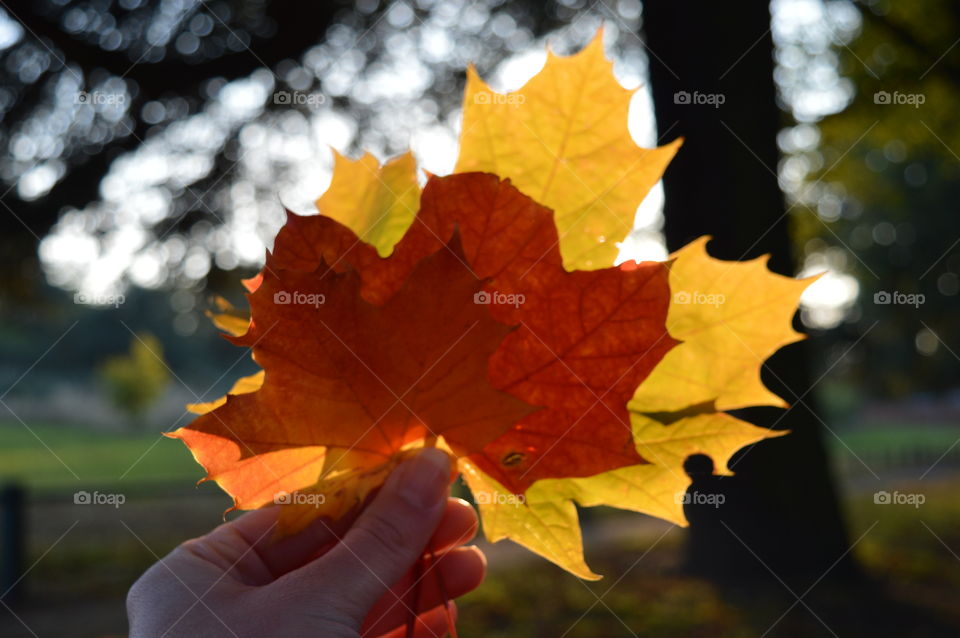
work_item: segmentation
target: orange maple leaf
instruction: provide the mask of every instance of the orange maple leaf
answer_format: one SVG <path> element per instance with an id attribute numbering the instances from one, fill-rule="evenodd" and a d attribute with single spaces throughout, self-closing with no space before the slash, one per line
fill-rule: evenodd
<path id="1" fill-rule="evenodd" d="M 494 175 L 465 174 L 429 180 L 414 223 L 387 259 L 332 218 L 289 215 L 259 280 L 250 284 L 251 325 L 244 335 L 229 337 L 235 344 L 251 348 L 264 373 L 260 389 L 234 395 L 171 436 L 185 440 L 213 480 L 229 475 L 226 487 L 241 507 L 258 506 L 268 493 L 304 489 L 327 475 L 365 468 L 377 479 L 405 448 L 439 438 L 458 456 L 470 455 L 479 466 L 518 493 L 540 478 L 581 476 L 645 462 L 636 452 L 626 405 L 638 385 L 675 343 L 664 328 L 669 300 L 667 267 L 658 263 L 632 264 L 587 272 L 564 271 L 552 213 Z M 296 463 L 278 469 L 277 453 L 297 454 Z"/>

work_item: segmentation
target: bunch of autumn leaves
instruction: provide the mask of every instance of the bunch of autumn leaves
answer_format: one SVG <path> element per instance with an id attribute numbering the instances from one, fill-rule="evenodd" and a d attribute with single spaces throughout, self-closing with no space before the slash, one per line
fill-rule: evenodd
<path id="1" fill-rule="evenodd" d="M 681 249 L 666 262 L 614 264 L 618 243 L 630 232 L 637 206 L 662 175 L 681 141 L 650 150 L 636 146 L 626 128 L 631 95 L 615 79 L 600 36 L 571 58 L 549 55 L 543 70 L 513 95 L 495 94 L 471 68 L 468 72 L 459 156 L 454 174 L 418 184 L 415 161 L 409 153 L 381 165 L 370 154 L 353 161 L 337 155 L 331 186 L 317 202 L 320 216 L 289 215 L 259 276 L 246 282 L 251 311 L 242 313 L 223 301 L 214 321 L 238 345 L 250 348 L 262 372 L 239 380 L 226 397 L 190 408 L 202 416 L 170 435 L 184 441 L 207 472 L 245 510 L 276 502 L 278 495 L 323 495 L 319 498 L 289 498 L 280 523 L 291 532 L 318 516 L 338 517 L 362 501 L 411 450 L 430 444 L 449 450 L 479 506 L 485 532 L 491 542 L 508 537 L 583 578 L 597 578 L 584 561 L 575 502 L 582 506 L 611 505 L 685 524 L 681 498 L 690 483 L 682 464 L 690 454 L 707 454 L 721 473 L 737 449 L 776 434 L 730 416 L 726 411 L 756 405 L 785 406 L 759 379 L 764 359 L 801 336 L 790 327 L 800 294 L 808 283 L 769 273 L 764 260 L 725 262 L 708 257 L 705 237 Z"/>

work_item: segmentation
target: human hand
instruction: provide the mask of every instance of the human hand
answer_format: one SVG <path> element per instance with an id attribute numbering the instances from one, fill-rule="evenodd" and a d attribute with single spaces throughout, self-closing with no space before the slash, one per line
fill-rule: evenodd
<path id="1" fill-rule="evenodd" d="M 477 533 L 477 516 L 466 502 L 448 497 L 449 459 L 441 450 L 427 449 L 398 466 L 372 501 L 355 519 L 331 522 L 320 519 L 298 534 L 272 542 L 279 506 L 256 510 L 224 524 L 203 537 L 185 542 L 147 570 L 131 588 L 127 601 L 131 638 L 267 636 L 345 638 L 382 636 L 392 638 L 404 637 L 414 602 L 410 592 L 418 591 L 416 633 L 417 637 L 444 636 L 448 625 L 443 602 L 477 588 L 485 575 L 485 559 L 477 547 L 460 547 Z M 436 555 L 435 561 L 428 561 L 419 577 L 415 567 L 427 552 Z"/>

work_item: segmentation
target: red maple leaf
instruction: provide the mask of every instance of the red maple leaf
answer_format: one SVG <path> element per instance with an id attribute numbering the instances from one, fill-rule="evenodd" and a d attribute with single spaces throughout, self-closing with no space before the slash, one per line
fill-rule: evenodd
<path id="1" fill-rule="evenodd" d="M 675 343 L 664 328 L 670 297 L 665 264 L 651 262 L 582 272 L 564 271 L 552 213 L 492 174 L 470 173 L 429 179 L 415 221 L 387 259 L 333 219 L 290 214 L 258 281 L 249 282 L 251 321 L 248 333 L 230 340 L 251 349 L 266 375 L 258 391 L 228 397 L 226 403 L 173 434 L 185 440 L 214 480 L 243 464 L 244 472 L 228 488 L 240 504 L 246 493 L 264 493 L 264 482 L 288 490 L 309 487 L 285 482 L 310 461 L 330 472 L 331 449 L 351 463 L 381 468 L 405 447 L 441 436 L 456 455 L 467 456 L 508 488 L 521 493 L 536 479 L 583 476 L 645 462 L 635 450 L 626 404 L 640 383 Z M 295 448 L 318 450 L 281 475 L 267 476 L 252 458 Z"/>

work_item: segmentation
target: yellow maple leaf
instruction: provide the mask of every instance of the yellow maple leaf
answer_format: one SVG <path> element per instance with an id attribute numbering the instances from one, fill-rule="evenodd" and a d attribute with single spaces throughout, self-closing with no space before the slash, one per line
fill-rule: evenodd
<path id="1" fill-rule="evenodd" d="M 537 482 L 522 495 L 514 495 L 495 480 L 465 459 L 460 459 L 459 468 L 479 507 L 485 536 L 491 543 L 507 538 L 542 556 L 583 579 L 594 580 L 602 578 L 588 567 L 583 556 L 583 546 L 576 508 L 569 498 L 559 497 L 551 491 L 537 487 L 545 481 Z"/>
<path id="2" fill-rule="evenodd" d="M 262 370 L 254 374 L 237 379 L 231 388 L 225 396 L 206 402 L 188 404 L 186 407 L 189 412 L 199 415 L 205 414 L 212 411 L 225 403 L 228 395 L 235 395 L 248 393 L 258 391 L 263 384 L 264 374 Z"/>
<path id="3" fill-rule="evenodd" d="M 546 479 L 544 489 L 550 488 L 549 483 L 565 481 L 564 485 L 554 487 L 560 492 L 577 501 L 581 506 L 588 507 L 603 505 L 646 514 L 660 518 L 680 526 L 687 526 L 680 498 L 685 492 L 690 483 L 689 477 L 679 468 L 648 464 L 625 467 L 591 477 L 576 479 Z"/>
<path id="4" fill-rule="evenodd" d="M 222 296 L 215 295 L 212 300 L 217 311 L 207 310 L 205 314 L 217 328 L 233 336 L 240 336 L 246 333 L 250 322 L 250 311 L 237 308 Z"/>
<path id="5" fill-rule="evenodd" d="M 712 258 L 705 249 L 710 237 L 701 237 L 673 254 L 669 278 L 672 297 L 666 322 L 669 334 L 682 342 L 664 357 L 637 390 L 629 406 L 636 412 L 675 412 L 692 406 L 713 402 L 715 409 L 721 411 L 760 405 L 788 407 L 784 401 L 765 387 L 760 378 L 760 371 L 764 361 L 783 346 L 801 340 L 804 336 L 792 328 L 792 321 L 801 293 L 816 277 L 799 280 L 772 273 L 766 266 L 767 256 L 740 263 Z"/>
<path id="6" fill-rule="evenodd" d="M 394 246 L 411 224 L 419 207 L 420 190 L 416 174 L 416 162 L 410 151 L 381 165 L 371 153 L 365 153 L 359 160 L 351 160 L 334 151 L 334 169 L 331 183 L 326 192 L 317 200 L 316 205 L 322 214 L 336 220 L 349 228 L 363 241 L 374 246 L 382 258 L 391 255 Z"/>
<path id="7" fill-rule="evenodd" d="M 590 570 L 584 559 L 581 533 L 574 501 L 583 507 L 608 506 L 656 516 L 680 526 L 688 525 L 683 510 L 683 498 L 691 481 L 683 469 L 684 462 L 692 454 L 702 454 L 710 456 L 720 474 L 732 474 L 726 467 L 730 457 L 742 447 L 770 437 L 785 434 L 757 427 L 724 413 L 712 412 L 682 418 L 668 425 L 641 414 L 630 415 L 638 452 L 650 463 L 630 466 L 584 478 L 544 479 L 536 482 L 522 495 L 512 495 L 493 479 L 465 460 L 461 460 L 461 471 L 480 508 L 486 536 L 491 543 L 507 537 L 582 578 L 593 579 L 600 578 Z"/>
<path id="8" fill-rule="evenodd" d="M 738 449 L 764 439 L 783 435 L 787 432 L 761 428 L 722 412 L 707 412 L 678 419 L 670 424 L 664 424 L 654 418 L 638 413 L 631 413 L 631 422 L 637 451 L 651 463 L 667 468 L 673 468 L 682 473 L 683 462 L 691 455 L 702 454 L 712 458 L 716 473 L 728 475 L 732 474 L 726 466 L 730 458 Z"/>
<path id="9" fill-rule="evenodd" d="M 563 58 L 549 52 L 544 69 L 519 90 L 504 95 L 492 91 L 472 66 L 468 69 L 457 172 L 482 171 L 510 179 L 518 189 L 555 212 L 565 269 L 591 270 L 612 265 L 618 253 L 617 245 L 633 228 L 637 207 L 661 176 L 682 142 L 678 140 L 660 148 L 646 149 L 636 145 L 627 128 L 629 104 L 634 91 L 624 89 L 612 74 L 612 64 L 603 54 L 602 31 L 578 54 Z"/>

